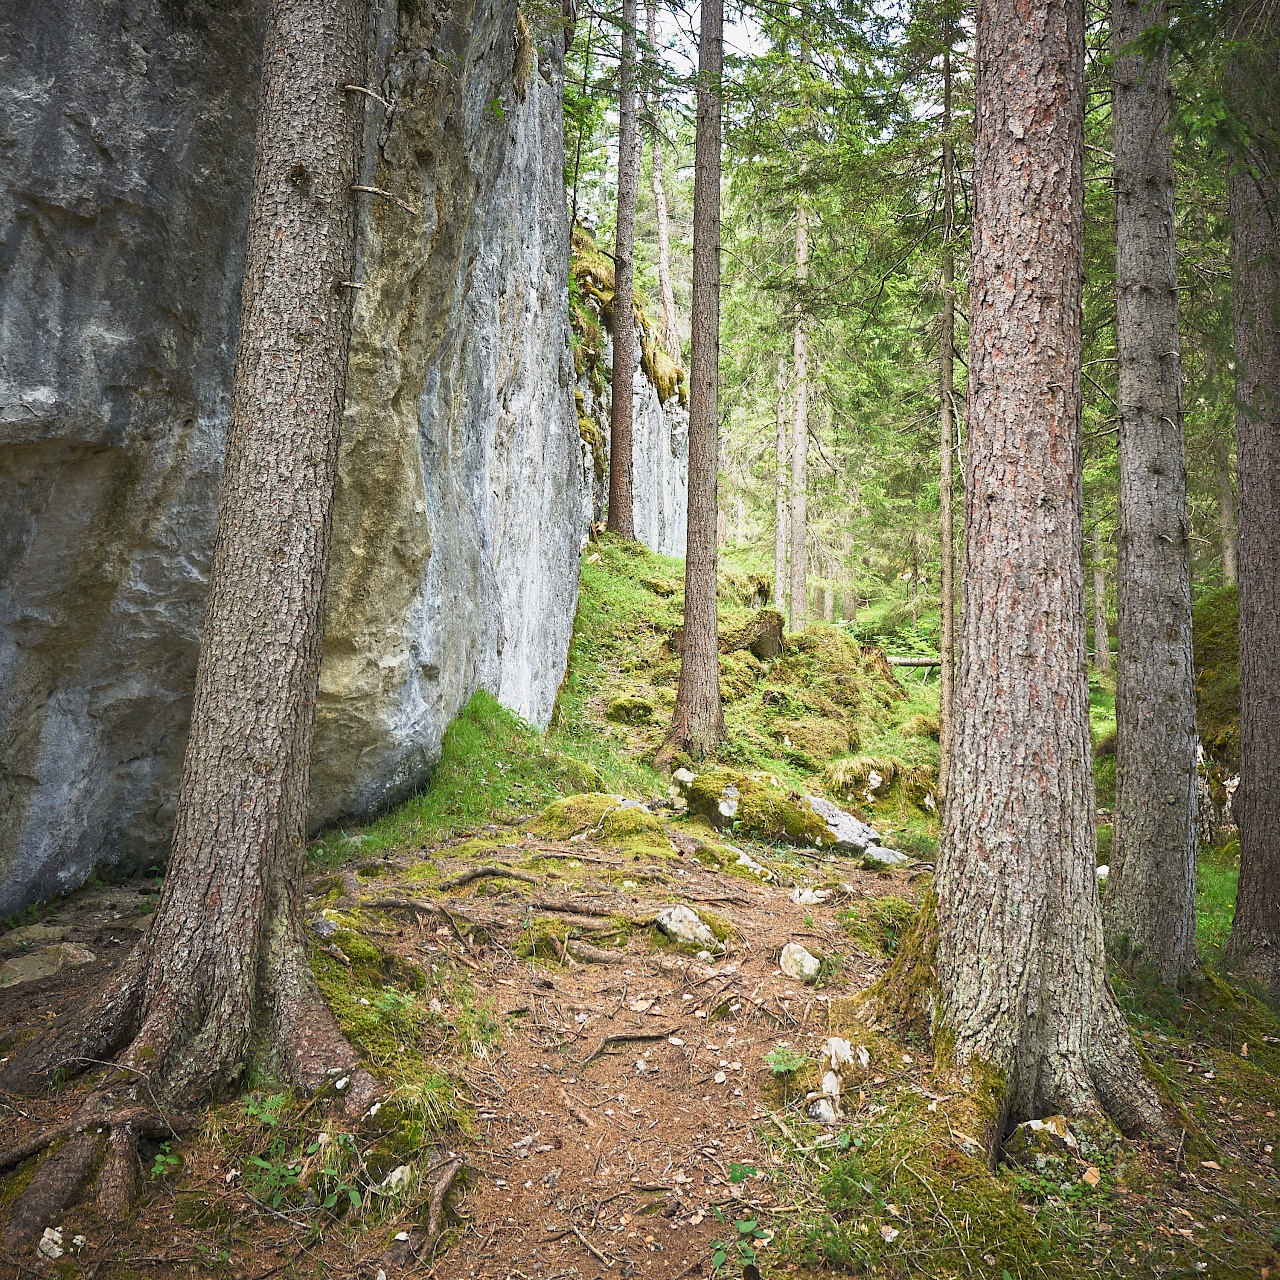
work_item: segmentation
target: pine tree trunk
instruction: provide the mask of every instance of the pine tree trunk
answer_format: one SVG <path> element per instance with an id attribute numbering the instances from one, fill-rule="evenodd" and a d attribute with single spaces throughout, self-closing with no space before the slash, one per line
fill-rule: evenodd
<path id="1" fill-rule="evenodd" d="M 937 874 L 937 968 L 939 1015 L 959 1064 L 979 1063 L 1002 1080 L 998 1111 L 983 1138 L 992 1151 L 1008 1122 L 1058 1112 L 1077 1115 L 1106 1110 L 1128 1131 L 1163 1121 L 1107 981 L 1095 870 L 1094 807 L 1089 731 L 1082 555 L 1080 380 L 1083 208 L 1084 9 L 1074 0 L 980 0 L 977 21 L 977 80 L 972 257 L 963 611 L 949 800 Z"/>
<path id="2" fill-rule="evenodd" d="M 1280 642 L 1280 398 L 1280 119 L 1277 69 L 1280 22 L 1273 7 L 1257 25 L 1257 50 L 1249 61 L 1238 54 L 1228 82 L 1236 110 L 1255 128 L 1251 173 L 1238 163 L 1230 178 L 1236 379 L 1236 437 L 1239 502 L 1240 698 L 1240 783 L 1234 803 L 1241 844 L 1240 880 L 1227 959 L 1232 970 L 1248 975 L 1280 995 Z"/>
<path id="3" fill-rule="evenodd" d="M 1236 501 L 1232 481 L 1232 471 L 1230 455 L 1225 443 L 1220 439 L 1215 441 L 1214 450 L 1222 566 L 1222 577 L 1224 585 L 1236 584 L 1238 577 L 1238 534 Z"/>
<path id="4" fill-rule="evenodd" d="M 788 469 L 787 449 L 788 443 L 786 410 L 785 361 L 779 358 L 777 375 L 776 433 L 775 438 L 775 505 L 773 607 L 780 612 L 785 612 L 788 533 L 787 521 L 788 515 L 787 497 Z"/>
<path id="5" fill-rule="evenodd" d="M 658 247 L 658 269 L 660 300 L 662 317 L 660 339 L 663 345 L 674 360 L 680 361 L 681 355 L 675 308 L 671 269 L 670 234 L 669 219 L 663 172 L 663 152 L 660 124 L 660 104 L 651 104 L 652 193 L 655 205 Z M 656 48 L 656 0 L 647 0 L 646 13 L 646 35 L 650 49 Z"/>
<path id="6" fill-rule="evenodd" d="M 1195 942 L 1197 747 L 1192 639 L 1190 564 L 1178 324 L 1172 147 L 1169 129 L 1172 101 L 1165 54 L 1150 59 L 1121 52 L 1166 17 L 1162 1 L 1113 0 L 1111 14 L 1113 147 L 1115 152 L 1119 451 L 1119 645 L 1117 699 L 1117 787 L 1111 872 L 1105 912 L 1109 949 L 1151 967 L 1169 985 L 1198 968 Z"/>
<path id="7" fill-rule="evenodd" d="M 636 368 L 635 350 L 636 336 L 633 300 L 634 286 L 634 229 L 639 177 L 640 143 L 637 121 L 636 62 L 637 0 L 623 0 L 619 106 L 618 196 L 616 226 L 612 339 L 613 357 L 611 388 L 609 490 L 607 529 L 628 540 L 635 539 L 633 491 L 633 390 Z"/>
<path id="8" fill-rule="evenodd" d="M 1101 673 L 1109 673 L 1112 667 L 1107 609 L 1105 571 L 1100 525 L 1095 523 L 1092 533 L 1092 570 L 1094 613 L 1094 666 Z"/>
<path id="9" fill-rule="evenodd" d="M 807 624 L 807 449 L 808 427 L 808 349 L 802 301 L 798 296 L 793 341 L 793 368 L 794 410 L 791 455 L 790 586 L 790 630 L 794 633 L 802 631 Z M 795 244 L 796 282 L 801 295 L 808 278 L 809 249 L 806 212 L 802 202 L 797 205 Z"/>
<path id="10" fill-rule="evenodd" d="M 152 928 L 111 981 L 15 1056 L 5 1071 L 6 1088 L 37 1088 L 56 1068 L 115 1055 L 132 1095 L 170 1108 L 197 1105 L 238 1079 L 252 1057 L 291 1083 L 314 1089 L 337 1070 L 349 1073 L 356 1059 L 315 986 L 304 949 L 302 903 L 309 762 L 319 671 L 321 596 L 328 554 L 349 341 L 356 220 L 355 181 L 366 97 L 342 88 L 365 83 L 367 5 L 361 0 L 273 0 L 268 9 L 239 340 L 213 562 L 170 862 Z M 110 1076 L 77 1115 L 114 1130 L 98 1187 L 119 1192 L 131 1183 L 132 1142 L 146 1129 L 137 1105 L 121 1107 L 120 1085 Z"/>
<path id="11" fill-rule="evenodd" d="M 697 759 L 711 754 L 724 736 L 724 719 L 720 694 L 717 628 L 717 525 L 719 305 L 720 275 L 721 94 L 723 59 L 723 0 L 702 0 L 701 13 L 695 143 L 687 534 L 684 633 L 681 668 L 672 725 L 656 760 L 663 763 L 681 748 Z"/>
<path id="12" fill-rule="evenodd" d="M 940 620 L 939 799 L 945 804 L 947 793 L 955 676 L 954 665 L 955 637 L 954 576 L 953 471 L 955 430 L 954 415 L 955 394 L 954 373 L 955 336 L 954 329 L 955 298 L 953 237 L 954 233 L 954 150 L 951 138 L 951 34 L 949 28 L 943 58 L 944 85 L 943 132 L 943 238 L 941 272 L 942 299 L 939 340 L 940 460 L 939 488 L 940 576 Z"/>

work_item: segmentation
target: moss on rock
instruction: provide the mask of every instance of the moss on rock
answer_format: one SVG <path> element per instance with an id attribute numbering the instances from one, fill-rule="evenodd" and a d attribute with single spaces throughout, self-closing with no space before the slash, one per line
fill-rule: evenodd
<path id="1" fill-rule="evenodd" d="M 765 779 L 722 768 L 717 768 L 696 776 L 688 788 L 689 812 L 702 816 L 721 829 L 731 827 L 761 841 L 819 846 L 827 839 L 828 829 L 824 821 L 806 805 L 798 793 L 786 791 Z"/>

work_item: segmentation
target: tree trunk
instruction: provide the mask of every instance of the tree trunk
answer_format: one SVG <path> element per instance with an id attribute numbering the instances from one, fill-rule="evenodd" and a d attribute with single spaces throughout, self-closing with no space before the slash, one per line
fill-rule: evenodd
<path id="1" fill-rule="evenodd" d="M 967 454 L 970 480 L 965 494 L 964 587 L 951 782 L 937 875 L 937 974 L 940 1021 L 958 1064 L 980 1063 L 1002 1086 L 984 1139 L 991 1152 L 1009 1122 L 1059 1112 L 1075 1115 L 1107 1111 L 1129 1132 L 1163 1120 L 1107 981 L 1095 870 L 1094 811 L 1086 671 L 1081 484 L 1080 368 L 1083 212 L 1084 9 L 1074 0 L 980 0 L 977 21 L 977 75 Z"/>
<path id="2" fill-rule="evenodd" d="M 670 233 L 663 169 L 663 153 L 660 123 L 660 103 L 651 105 L 652 191 L 655 205 L 658 247 L 658 269 L 660 300 L 662 314 L 660 340 L 672 358 L 678 362 L 681 358 L 680 344 L 677 326 L 671 270 Z M 650 49 L 656 48 L 656 0 L 646 0 L 646 34 Z"/>
<path id="3" fill-rule="evenodd" d="M 635 540 L 633 493 L 633 390 L 636 368 L 635 352 L 634 281 L 634 229 L 639 176 L 640 141 L 637 123 L 636 64 L 636 34 L 637 0 L 623 0 L 622 14 L 619 107 L 618 194 L 615 243 L 613 315 L 613 360 L 611 385 L 608 529 L 625 539 Z"/>
<path id="4" fill-rule="evenodd" d="M 1276 83 L 1278 19 L 1273 8 L 1259 21 L 1253 58 L 1237 55 L 1228 81 L 1238 114 L 1248 121 L 1255 136 L 1248 171 L 1239 163 L 1230 178 L 1236 377 L 1236 435 L 1239 494 L 1240 690 L 1240 782 L 1234 805 L 1242 848 L 1235 918 L 1226 956 L 1232 970 L 1248 975 L 1280 995 L 1280 643 L 1280 390 L 1280 141 L 1280 87 Z"/>
<path id="5" fill-rule="evenodd" d="M 1113 146 L 1115 154 L 1119 468 L 1119 645 L 1117 699 L 1117 789 L 1110 879 L 1105 913 L 1108 948 L 1152 967 L 1164 983 L 1173 984 L 1198 968 L 1195 940 L 1197 753 L 1192 635 L 1190 564 L 1178 324 L 1172 145 L 1169 128 L 1172 100 L 1164 52 L 1150 59 L 1121 52 L 1166 17 L 1163 1 L 1113 0 L 1111 13 Z"/>
<path id="6" fill-rule="evenodd" d="M 778 360 L 775 453 L 775 516 L 773 606 L 780 612 L 785 612 L 788 532 L 787 521 L 788 513 L 786 488 L 788 479 L 785 360 Z"/>
<path id="7" fill-rule="evenodd" d="M 128 1192 L 137 1133 L 157 1131 L 146 1105 L 121 1106 L 123 1089 L 152 1103 L 167 1126 L 178 1108 L 197 1105 L 238 1080 L 252 1057 L 301 1088 L 316 1088 L 337 1071 L 350 1073 L 356 1059 L 315 986 L 305 952 L 301 903 L 309 762 L 319 672 L 321 597 L 328 552 L 350 328 L 356 213 L 353 193 L 366 97 L 341 87 L 365 84 L 367 8 L 363 0 L 274 0 L 268 10 L 239 338 L 222 491 L 194 698 L 168 873 L 150 931 L 101 992 L 91 995 L 13 1058 L 4 1075 L 5 1088 L 38 1088 L 58 1068 L 75 1070 L 114 1054 L 123 1071 L 108 1078 L 80 1109 L 73 1123 L 113 1129 L 98 1186 L 106 1199 Z M 363 1073 L 352 1089 L 365 1103 L 371 1082 Z"/>
<path id="8" fill-rule="evenodd" d="M 796 280 L 798 292 L 793 344 L 794 411 L 791 456 L 792 471 L 790 541 L 790 630 L 794 633 L 802 631 L 807 623 L 807 474 L 808 350 L 804 319 L 802 293 L 808 278 L 809 249 L 806 211 L 801 201 L 797 206 L 795 245 Z"/>
<path id="9" fill-rule="evenodd" d="M 1101 673 L 1109 673 L 1112 667 L 1107 612 L 1105 569 L 1100 524 L 1095 523 L 1092 533 L 1092 571 L 1094 606 L 1094 666 Z"/>
<path id="10" fill-rule="evenodd" d="M 946 803 L 954 694 L 955 611 L 954 606 L 954 529 L 952 504 L 955 426 L 954 421 L 955 388 L 954 379 L 955 334 L 954 329 L 955 290 L 954 281 L 954 150 L 950 134 L 952 105 L 951 32 L 948 24 L 943 57 L 944 97 L 942 122 L 943 232 L 941 272 L 942 305 L 940 315 L 939 360 L 940 434 L 939 516 L 940 530 L 940 622 L 939 801 Z"/>
<path id="11" fill-rule="evenodd" d="M 701 13 L 695 144 L 687 537 L 685 584 L 684 644 L 673 722 L 656 760 L 666 762 L 681 748 L 697 759 L 712 753 L 724 736 L 724 719 L 720 694 L 717 628 L 717 517 L 721 136 L 721 83 L 723 63 L 723 0 L 702 0 Z"/>
<path id="12" fill-rule="evenodd" d="M 1238 532 L 1236 503 L 1232 480 L 1232 471 L 1230 455 L 1224 441 L 1218 438 L 1215 442 L 1214 451 L 1222 564 L 1222 578 L 1224 585 L 1236 584 L 1238 577 Z"/>

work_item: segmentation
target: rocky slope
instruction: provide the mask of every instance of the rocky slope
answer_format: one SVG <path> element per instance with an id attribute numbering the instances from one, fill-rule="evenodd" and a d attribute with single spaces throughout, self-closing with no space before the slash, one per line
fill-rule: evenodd
<path id="1" fill-rule="evenodd" d="M 0 915 L 81 882 L 96 865 L 146 867 L 165 853 L 189 710 L 228 407 L 251 158 L 263 0 L 159 6 L 75 0 L 51 7 L 20 0 L 0 14 L 0 218 L 6 230 L 0 305 L 0 843 Z M 561 183 L 560 34 L 533 34 L 512 0 L 409 6 L 377 0 L 371 11 L 372 84 L 387 106 L 369 97 L 363 181 L 394 196 L 364 196 L 355 324 L 313 781 L 315 823 L 379 807 L 423 781 L 448 722 L 478 686 L 537 723 L 548 718 L 563 669 L 574 609 L 583 488 L 566 309 L 568 235 Z"/>

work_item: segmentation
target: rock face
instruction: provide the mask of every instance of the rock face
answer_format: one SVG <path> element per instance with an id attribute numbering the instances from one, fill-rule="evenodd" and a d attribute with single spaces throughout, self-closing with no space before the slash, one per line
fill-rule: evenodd
<path id="1" fill-rule="evenodd" d="M 166 854 L 189 711 L 227 420 L 251 165 L 263 0 L 190 0 L 182 5 L 16 0 L 0 9 L 0 220 L 5 229 L 0 295 L 0 915 L 81 883 L 95 866 L 145 867 Z M 567 336 L 568 234 L 561 183 L 560 36 L 535 50 L 511 0 L 413 7 L 376 0 L 371 13 L 372 84 L 392 109 L 368 99 L 363 181 L 398 197 L 364 196 L 350 373 L 313 774 L 314 824 L 392 803 L 426 778 L 447 723 L 481 686 L 536 723 L 550 716 L 574 613 L 584 487 Z"/>
<path id="2" fill-rule="evenodd" d="M 660 554 L 683 557 L 686 543 L 688 460 L 688 413 L 675 391 L 664 401 L 642 366 L 641 343 L 637 337 L 633 399 L 633 493 L 635 529 L 638 540 Z M 579 374 L 576 386 L 582 400 L 584 413 L 595 425 L 608 464 L 613 340 L 606 328 L 603 335 L 600 369 L 604 387 L 594 390 L 589 374 Z M 587 518 L 600 522 L 607 516 L 608 476 L 597 472 L 593 450 L 585 446 L 582 451 Z"/>

